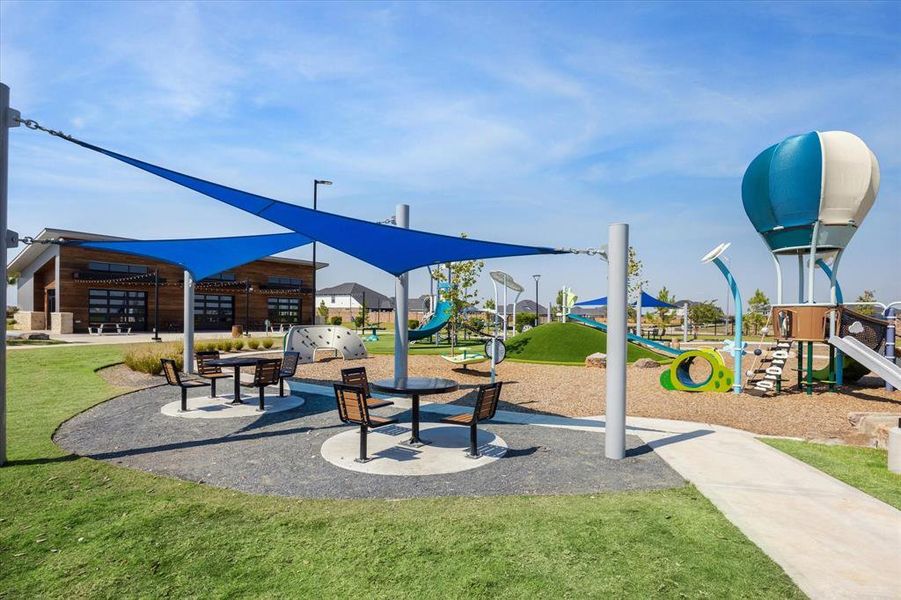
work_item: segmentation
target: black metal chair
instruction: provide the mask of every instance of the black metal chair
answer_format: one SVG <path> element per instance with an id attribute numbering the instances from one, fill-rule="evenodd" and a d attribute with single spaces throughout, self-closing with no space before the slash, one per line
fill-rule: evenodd
<path id="1" fill-rule="evenodd" d="M 364 463 L 369 461 L 367 453 L 367 439 L 368 429 L 379 427 L 397 422 L 397 419 L 379 417 L 370 414 L 366 401 L 366 397 L 363 387 L 336 383 L 334 387 L 339 418 L 344 423 L 360 425 L 360 442 L 359 457 L 354 461 Z"/>
<path id="2" fill-rule="evenodd" d="M 265 411 L 265 387 L 272 385 L 276 385 L 279 381 L 279 373 L 281 366 L 281 359 L 260 360 L 256 366 L 252 383 L 240 384 L 249 387 L 254 387 L 259 388 L 259 404 L 258 411 Z"/>
<path id="3" fill-rule="evenodd" d="M 211 388 L 210 393 L 210 397 L 216 397 L 216 381 L 220 379 L 232 377 L 225 373 L 223 373 L 221 367 L 208 364 L 210 360 L 219 360 L 220 356 L 219 351 L 204 351 L 195 353 L 195 357 L 197 365 L 198 375 L 202 378 L 209 380 Z"/>
<path id="4" fill-rule="evenodd" d="M 470 447 L 466 455 L 471 458 L 479 458 L 477 439 L 477 426 L 479 422 L 492 419 L 495 415 L 502 387 L 502 382 L 480 385 L 473 413 L 464 413 L 444 418 L 440 422 L 448 424 L 470 426 Z"/>
<path id="5" fill-rule="evenodd" d="M 282 361 L 279 373 L 279 397 L 284 397 L 284 380 L 295 375 L 298 364 L 299 356 L 299 352 L 285 352 Z"/>
<path id="6" fill-rule="evenodd" d="M 382 399 L 377 399 L 371 396 L 367 373 L 365 367 L 355 367 L 341 370 L 342 381 L 345 385 L 356 386 L 362 388 L 364 393 L 367 407 L 371 409 L 394 405 L 393 401 Z"/>
<path id="7" fill-rule="evenodd" d="M 181 389 L 181 405 L 180 412 L 187 412 L 187 389 L 209 386 L 209 383 L 192 379 L 182 381 L 175 361 L 171 359 L 161 359 L 161 363 L 164 374 L 169 385 L 176 386 Z"/>

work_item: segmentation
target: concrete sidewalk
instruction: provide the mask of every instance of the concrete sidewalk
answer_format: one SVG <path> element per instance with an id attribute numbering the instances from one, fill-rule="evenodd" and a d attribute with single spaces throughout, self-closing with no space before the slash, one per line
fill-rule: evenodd
<path id="1" fill-rule="evenodd" d="M 811 598 L 901 598 L 901 511 L 831 477 L 757 440 L 753 434 L 722 426 L 660 419 L 628 417 L 628 432 L 639 437 L 684 478 L 691 482 L 751 540 L 784 569 L 800 588 Z M 603 416 L 579 419 L 504 411 L 498 411 L 496 421 L 544 426 L 603 431 Z M 460 407 L 430 403 L 424 410 L 443 413 L 460 412 Z"/>

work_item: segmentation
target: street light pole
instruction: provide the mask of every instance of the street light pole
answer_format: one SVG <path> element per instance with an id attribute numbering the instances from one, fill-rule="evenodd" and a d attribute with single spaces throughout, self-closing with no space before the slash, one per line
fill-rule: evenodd
<path id="1" fill-rule="evenodd" d="M 317 306 L 315 301 L 317 292 L 317 244 L 315 239 L 312 244 L 312 283 L 313 309 L 313 324 L 315 324 Z M 323 185 L 330 186 L 334 182 L 327 180 L 322 180 L 314 179 L 313 210 L 317 211 L 318 186 Z"/>
<path id="2" fill-rule="evenodd" d="M 540 321 L 539 304 L 539 280 L 541 276 L 540 274 L 534 274 L 533 276 L 535 283 L 535 319 L 534 326 L 537 327 Z"/>

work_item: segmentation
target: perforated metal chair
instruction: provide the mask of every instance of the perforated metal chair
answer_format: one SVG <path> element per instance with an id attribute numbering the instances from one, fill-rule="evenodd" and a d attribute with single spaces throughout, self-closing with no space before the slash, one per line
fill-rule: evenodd
<path id="1" fill-rule="evenodd" d="M 232 376 L 222 372 L 221 366 L 210 365 L 208 361 L 220 359 L 220 355 L 219 351 L 204 351 L 194 353 L 199 377 L 210 380 L 210 397 L 216 397 L 216 381 L 219 379 L 228 378 Z"/>
<path id="2" fill-rule="evenodd" d="M 298 364 L 300 354 L 297 352 L 285 352 L 282 361 L 279 373 L 279 397 L 284 397 L 284 380 L 295 375 Z"/>
<path id="3" fill-rule="evenodd" d="M 365 367 L 354 367 L 341 370 L 342 382 L 347 385 L 361 387 L 364 393 L 367 406 L 370 409 L 393 405 L 393 401 L 382 399 L 377 399 L 371 396 L 367 373 Z"/>
<path id="4" fill-rule="evenodd" d="M 335 383 L 334 388 L 339 417 L 343 423 L 360 425 L 360 442 L 359 457 L 354 461 L 364 463 L 369 461 L 367 453 L 367 439 L 368 429 L 395 423 L 398 419 L 378 417 L 370 414 L 366 401 L 365 392 L 361 386 L 357 386 Z"/>
<path id="5" fill-rule="evenodd" d="M 187 389 L 209 386 L 209 383 L 192 379 L 182 381 L 175 361 L 171 359 L 161 359 L 161 363 L 163 372 L 169 385 L 181 388 L 181 405 L 180 412 L 187 412 Z"/>
<path id="6" fill-rule="evenodd" d="M 470 447 L 467 455 L 471 458 L 479 458 L 477 439 L 477 426 L 479 422 L 492 419 L 495 415 L 502 387 L 502 382 L 494 382 L 496 383 L 480 385 L 473 413 L 464 413 L 441 419 L 441 423 L 466 426 L 470 426 Z"/>
<path id="7" fill-rule="evenodd" d="M 253 381 L 251 383 L 241 384 L 247 387 L 255 387 L 259 389 L 259 404 L 258 411 L 265 411 L 265 387 L 272 385 L 276 385 L 279 381 L 279 373 L 281 366 L 281 359 L 269 359 L 259 361 L 255 368 Z"/>

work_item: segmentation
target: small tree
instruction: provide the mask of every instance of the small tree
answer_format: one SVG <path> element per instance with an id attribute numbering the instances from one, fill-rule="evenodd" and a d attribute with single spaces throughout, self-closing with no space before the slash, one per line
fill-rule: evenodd
<path id="1" fill-rule="evenodd" d="M 456 339 L 458 329 L 461 328 L 465 312 L 479 302 L 478 293 L 475 288 L 484 265 L 484 261 L 478 260 L 454 262 L 450 264 L 450 281 L 448 281 L 447 273 L 440 269 L 433 271 L 433 278 L 440 282 L 445 282 L 449 283 L 449 289 L 444 289 L 442 295 L 443 299 L 451 302 L 450 334 L 452 340 Z M 465 232 L 461 237 L 466 238 Z"/>
<path id="2" fill-rule="evenodd" d="M 322 300 L 317 308 L 317 313 L 322 319 L 322 323 L 327 323 L 329 315 L 329 309 L 326 305 L 324 300 Z"/>
<path id="3" fill-rule="evenodd" d="M 665 331 L 670 324 L 675 313 L 674 309 L 659 307 L 652 316 L 652 322 L 660 327 Z M 657 297 L 660 301 L 671 304 L 675 301 L 673 294 L 664 286 L 659 290 Z"/>
<path id="4" fill-rule="evenodd" d="M 880 311 L 878 307 L 870 305 L 864 305 L 855 307 L 856 311 L 862 314 L 873 316 L 879 315 Z M 857 298 L 856 302 L 876 302 L 876 294 L 875 290 L 866 290 Z"/>
<path id="5" fill-rule="evenodd" d="M 745 329 L 749 334 L 752 327 L 754 334 L 758 333 L 761 327 L 765 325 L 771 308 L 770 299 L 760 289 L 756 289 L 748 303 L 748 312 L 744 317 Z"/>
<path id="6" fill-rule="evenodd" d="M 361 302 L 360 309 L 358 315 L 354 319 L 354 323 L 356 327 L 361 328 L 366 324 L 368 315 L 368 307 L 367 309 L 365 294 L 364 295 Z"/>
<path id="7" fill-rule="evenodd" d="M 524 325 L 532 325 L 535 321 L 535 314 L 530 312 L 523 312 L 521 313 L 517 313 L 516 317 L 515 328 L 517 332 L 522 332 Z"/>
<path id="8" fill-rule="evenodd" d="M 628 296 L 633 299 L 637 298 L 640 289 L 647 287 L 648 281 L 642 278 L 643 264 L 641 260 L 637 257 L 637 252 L 634 247 L 630 246 L 628 250 L 628 260 L 627 273 L 629 282 L 628 287 Z"/>
<path id="9" fill-rule="evenodd" d="M 689 318 L 694 327 L 696 333 L 703 325 L 718 322 L 722 319 L 723 315 L 722 309 L 715 305 L 714 301 L 696 303 L 689 307 Z"/>

